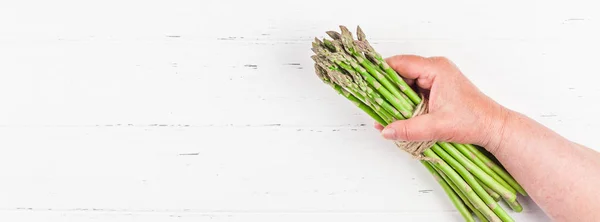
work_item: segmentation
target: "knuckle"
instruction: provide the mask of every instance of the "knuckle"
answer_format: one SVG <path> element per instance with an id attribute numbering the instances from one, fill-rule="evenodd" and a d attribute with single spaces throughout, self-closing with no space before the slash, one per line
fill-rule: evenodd
<path id="1" fill-rule="evenodd" d="M 443 56 L 435 56 L 437 57 L 432 57 L 430 58 L 433 63 L 438 65 L 445 66 L 443 67 L 453 66 L 454 63 L 448 58 Z"/>
<path id="2" fill-rule="evenodd" d="M 430 59 L 435 62 L 446 63 L 450 61 L 447 57 L 441 56 L 433 56 L 435 57 L 431 57 Z"/>
<path id="3" fill-rule="evenodd" d="M 391 57 L 387 59 L 386 58 L 386 62 L 390 63 L 388 64 L 391 65 L 398 63 L 401 63 L 404 59 L 405 61 L 406 57 L 402 55 L 395 55 Z"/>
<path id="4" fill-rule="evenodd" d="M 413 138 L 411 133 L 410 132 L 410 127 L 409 129 L 408 124 L 402 124 L 402 130 L 401 130 L 403 139 L 407 141 L 412 141 Z"/>

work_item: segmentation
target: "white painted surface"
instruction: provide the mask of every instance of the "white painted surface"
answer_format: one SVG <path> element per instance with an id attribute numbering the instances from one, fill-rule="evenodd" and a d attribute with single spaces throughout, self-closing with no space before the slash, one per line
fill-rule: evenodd
<path id="1" fill-rule="evenodd" d="M 573 140 L 592 147 L 600 147 L 596 133 L 600 127 L 599 108 L 600 90 L 597 86 L 600 19 L 592 1 L 393 1 L 343 2 L 305 0 L 289 2 L 247 1 L 4 1 L 0 4 L 0 221 L 461 221 L 460 217 L 443 192 L 421 165 L 381 138 L 372 128 L 369 118 L 317 80 L 314 76 L 310 59 L 310 40 L 341 24 L 351 27 L 360 24 L 384 56 L 406 53 L 449 56 L 486 93 L 503 104 L 530 116 Z M 524 213 L 512 214 L 518 221 L 548 221 L 541 210 L 526 198 Z"/>

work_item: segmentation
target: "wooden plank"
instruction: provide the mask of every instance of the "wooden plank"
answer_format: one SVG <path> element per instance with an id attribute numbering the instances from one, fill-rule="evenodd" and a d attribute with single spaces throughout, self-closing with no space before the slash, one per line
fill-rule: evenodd
<path id="1" fill-rule="evenodd" d="M 135 221 L 326 221 L 444 221 L 461 219 L 440 188 L 420 165 L 378 135 L 372 128 L 370 119 L 318 81 L 312 72 L 309 47 L 312 38 L 343 24 L 352 28 L 361 25 L 377 49 L 385 56 L 397 54 L 442 55 L 451 58 L 480 89 L 504 105 L 528 115 L 569 138 L 591 147 L 600 147 L 594 135 L 600 125 L 598 102 L 600 90 L 590 76 L 600 72 L 595 56 L 600 49 L 597 13 L 591 2 L 575 1 L 527 2 L 512 0 L 495 3 L 467 1 L 368 1 L 373 13 L 359 13 L 358 7 L 365 7 L 365 2 L 306 1 L 103 1 L 99 3 L 60 0 L 56 1 L 15 1 L 2 3 L 0 10 L 0 174 L 0 221 Z M 524 200 L 525 213 L 512 215 L 519 221 L 547 221 L 532 201 Z"/>

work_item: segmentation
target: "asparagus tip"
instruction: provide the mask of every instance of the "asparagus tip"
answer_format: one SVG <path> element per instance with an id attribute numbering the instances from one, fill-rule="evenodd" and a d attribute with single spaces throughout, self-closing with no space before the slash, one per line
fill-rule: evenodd
<path id="1" fill-rule="evenodd" d="M 329 82 L 328 78 L 326 76 L 324 71 L 319 65 L 315 63 L 314 66 L 316 75 L 323 81 L 325 82 Z"/>
<path id="2" fill-rule="evenodd" d="M 344 36 L 348 34 L 352 35 L 351 34 L 351 33 L 347 27 L 342 25 L 339 26 L 341 31 L 342 31 L 342 34 L 340 35 Z"/>
<path id="3" fill-rule="evenodd" d="M 313 50 L 319 48 L 320 46 L 320 44 L 316 42 L 312 42 L 312 48 Z"/>
<path id="4" fill-rule="evenodd" d="M 341 40 L 343 47 L 344 45 L 345 50 L 351 54 L 353 54 L 357 53 L 357 51 L 354 41 L 352 33 L 344 26 L 340 25 L 340 28 L 342 32 Z"/>
<path id="5" fill-rule="evenodd" d="M 368 46 L 367 48 L 364 42 L 359 40 L 355 40 L 354 43 L 360 50 L 364 52 L 368 51 Z"/>
<path id="6" fill-rule="evenodd" d="M 359 41 L 366 41 L 366 36 L 362 29 L 361 30 L 360 26 L 357 26 L 357 37 Z"/>
<path id="7" fill-rule="evenodd" d="M 316 62 L 318 62 L 318 56 L 316 55 L 312 55 L 310 58 L 314 60 Z"/>
<path id="8" fill-rule="evenodd" d="M 323 44 L 323 42 L 319 39 L 316 37 L 314 39 L 315 43 L 319 44 Z"/>
<path id="9" fill-rule="evenodd" d="M 326 32 L 332 39 L 337 40 L 341 39 L 341 34 L 335 31 L 328 31 Z"/>
<path id="10" fill-rule="evenodd" d="M 333 42 L 327 39 L 323 39 L 324 44 L 326 48 L 330 50 L 332 52 L 337 52 L 338 50 L 337 51 L 336 47 Z"/>

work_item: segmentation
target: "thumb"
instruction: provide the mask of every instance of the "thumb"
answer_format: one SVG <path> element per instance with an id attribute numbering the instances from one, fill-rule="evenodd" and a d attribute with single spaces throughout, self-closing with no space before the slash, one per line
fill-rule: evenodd
<path id="1" fill-rule="evenodd" d="M 412 118 L 405 120 L 399 120 L 387 125 L 381 132 L 384 138 L 391 140 L 412 141 L 422 141 L 437 140 L 439 136 L 439 131 L 437 126 L 436 128 L 436 116 L 432 114 L 425 114 L 427 115 L 416 116 Z"/>

